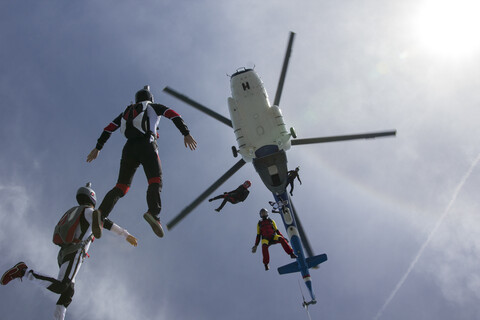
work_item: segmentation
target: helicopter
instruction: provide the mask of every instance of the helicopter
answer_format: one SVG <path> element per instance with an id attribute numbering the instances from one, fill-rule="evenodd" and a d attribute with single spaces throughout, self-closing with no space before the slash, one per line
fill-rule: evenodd
<path id="1" fill-rule="evenodd" d="M 300 272 L 310 295 L 311 301 L 303 301 L 303 306 L 307 307 L 316 301 L 309 269 L 314 268 L 328 259 L 326 254 L 315 255 L 309 242 L 291 199 L 286 189 L 288 172 L 286 152 L 293 146 L 300 145 L 360 139 L 369 139 L 396 135 L 396 130 L 367 133 L 298 139 L 294 128 L 287 129 L 279 106 L 292 49 L 295 33 L 291 31 L 273 104 L 271 104 L 266 90 L 260 77 L 253 68 L 238 68 L 230 77 L 231 97 L 227 98 L 230 119 L 210 109 L 169 87 L 164 88 L 165 92 L 232 128 L 236 137 L 237 147 L 233 146 L 232 151 L 234 158 L 240 155 L 241 159 L 187 206 L 167 224 L 167 229 L 171 230 L 219 187 L 248 162 L 251 162 L 266 188 L 271 192 L 278 206 L 292 248 L 297 257 L 295 261 L 277 269 L 280 274 Z"/>

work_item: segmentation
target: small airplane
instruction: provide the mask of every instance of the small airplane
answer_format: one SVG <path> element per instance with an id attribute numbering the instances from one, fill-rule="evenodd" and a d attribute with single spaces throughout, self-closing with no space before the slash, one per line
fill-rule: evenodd
<path id="1" fill-rule="evenodd" d="M 232 128 L 236 137 L 238 148 L 232 147 L 234 158 L 240 154 L 242 158 L 166 225 L 169 230 L 175 226 L 243 166 L 246 162 L 251 162 L 268 190 L 271 191 L 277 204 L 292 247 L 297 256 L 296 261 L 278 268 L 280 274 L 300 272 L 309 291 L 311 299 L 309 302 L 303 301 L 303 307 L 316 303 L 309 269 L 317 267 L 321 263 L 327 260 L 327 254 L 314 255 L 287 190 L 287 162 L 286 151 L 292 146 L 306 144 L 362 139 L 366 139 L 396 135 L 396 130 L 379 132 L 303 139 L 296 139 L 296 134 L 294 129 L 287 130 L 279 105 L 292 48 L 295 33 L 291 32 L 273 105 L 270 104 L 267 92 L 258 74 L 252 68 L 240 68 L 230 77 L 231 89 L 231 95 L 228 99 L 228 104 L 230 115 L 229 119 L 170 88 L 166 87 L 164 91 Z M 304 254 L 304 247 L 308 256 Z"/>

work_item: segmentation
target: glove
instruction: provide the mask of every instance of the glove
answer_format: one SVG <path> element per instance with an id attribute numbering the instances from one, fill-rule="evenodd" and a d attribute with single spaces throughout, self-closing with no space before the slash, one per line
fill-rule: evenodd
<path id="1" fill-rule="evenodd" d="M 255 253 L 257 249 L 257 245 L 253 246 L 251 250 L 253 254 L 254 253 Z"/>
<path id="2" fill-rule="evenodd" d="M 136 238 L 134 236 L 130 235 L 128 235 L 126 239 L 129 243 L 135 247 L 136 247 L 138 243 Z"/>

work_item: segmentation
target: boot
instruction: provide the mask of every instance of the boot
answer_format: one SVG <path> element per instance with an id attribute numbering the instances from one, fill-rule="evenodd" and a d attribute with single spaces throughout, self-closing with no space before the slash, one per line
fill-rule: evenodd
<path id="1" fill-rule="evenodd" d="M 1 285 L 5 285 L 9 283 L 12 280 L 18 278 L 22 279 L 23 275 L 24 276 L 27 269 L 28 268 L 24 262 L 20 262 L 5 272 L 2 277 L 0 281 Z"/>
<path id="2" fill-rule="evenodd" d="M 150 212 L 146 212 L 143 216 L 145 220 L 149 223 L 153 231 L 158 237 L 162 238 L 164 235 L 164 231 L 161 224 L 159 219 L 158 218 L 153 216 Z"/>

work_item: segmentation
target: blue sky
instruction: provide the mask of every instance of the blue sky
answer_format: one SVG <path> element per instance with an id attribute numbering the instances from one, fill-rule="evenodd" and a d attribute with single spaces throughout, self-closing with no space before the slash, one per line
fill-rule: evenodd
<path id="1" fill-rule="evenodd" d="M 297 33 L 280 106 L 288 126 L 294 126 L 300 138 L 398 129 L 396 138 L 293 147 L 288 153 L 289 167 L 301 166 L 302 186 L 297 184 L 293 199 L 315 253 L 327 253 L 330 259 L 311 274 L 318 303 L 309 309 L 311 319 L 471 319 L 480 317 L 480 251 L 478 209 L 479 168 L 474 165 L 480 151 L 479 104 L 479 38 L 468 38 L 471 22 L 465 12 L 439 10 L 428 1 L 404 1 L 396 3 L 375 0 L 331 2 L 323 1 L 245 1 L 100 1 L 47 1 L 1 2 L 0 7 L 0 93 L 3 115 L 0 119 L 0 269 L 5 270 L 21 260 L 42 273 L 57 275 L 56 248 L 51 241 L 53 226 L 64 211 L 73 206 L 76 189 L 90 180 L 100 200 L 116 181 L 124 138 L 116 132 L 92 164 L 85 161 L 103 128 L 133 99 L 135 91 L 149 83 L 157 101 L 173 108 L 182 115 L 200 146 L 194 153 L 184 148 L 181 134 L 166 118 L 161 121 L 159 147 L 164 173 L 162 222 L 167 222 L 236 162 L 229 148 L 236 143 L 231 129 L 161 92 L 167 85 L 228 117 L 229 77 L 238 67 L 255 67 L 273 99 L 290 30 Z M 74 300 L 67 312 L 67 319 L 300 319 L 309 317 L 302 308 L 298 275 L 279 276 L 274 269 L 291 261 L 279 246 L 270 247 L 272 271 L 264 272 L 260 252 L 251 254 L 259 211 L 271 198 L 251 165 L 245 166 L 217 192 L 232 190 L 246 179 L 252 180 L 251 194 L 244 204 L 227 205 L 220 215 L 214 212 L 217 203 L 204 203 L 162 239 L 157 239 L 143 219 L 147 183 L 140 168 L 130 191 L 116 206 L 110 217 L 140 240 L 137 249 L 110 233 L 94 243 L 78 277 Z M 0 288 L 1 319 L 50 318 L 57 297 L 24 281 Z M 443 25 L 442 43 L 427 42 L 425 26 Z M 474 9 L 472 1 L 462 0 L 463 7 Z M 468 37 L 464 44 L 452 41 L 461 36 Z M 428 16 L 440 12 L 440 20 Z"/>

